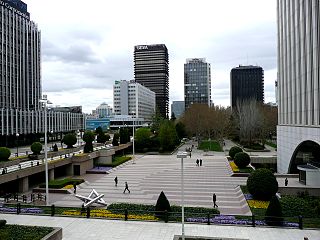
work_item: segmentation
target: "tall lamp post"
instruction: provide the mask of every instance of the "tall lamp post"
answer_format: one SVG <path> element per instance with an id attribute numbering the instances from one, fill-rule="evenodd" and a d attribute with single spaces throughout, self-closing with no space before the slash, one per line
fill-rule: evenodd
<path id="1" fill-rule="evenodd" d="M 179 151 L 176 157 L 181 159 L 181 201 L 182 215 L 181 219 L 182 217 L 182 240 L 185 240 L 185 236 L 184 223 L 184 178 L 183 163 L 183 159 L 187 157 L 187 153 L 185 152 L 181 152 Z"/>
<path id="2" fill-rule="evenodd" d="M 16 133 L 16 137 L 17 147 L 17 151 L 16 155 L 18 158 L 19 154 L 18 148 L 19 146 L 19 133 Z"/>
<path id="3" fill-rule="evenodd" d="M 44 110 L 44 120 L 45 144 L 44 150 L 45 154 L 45 173 L 46 191 L 46 205 L 49 206 L 49 196 L 48 179 L 48 164 L 47 151 L 48 153 L 47 144 L 47 109 L 47 105 L 52 104 L 47 98 L 47 95 L 43 95 L 42 99 L 39 100 L 40 103 L 42 103 Z"/>

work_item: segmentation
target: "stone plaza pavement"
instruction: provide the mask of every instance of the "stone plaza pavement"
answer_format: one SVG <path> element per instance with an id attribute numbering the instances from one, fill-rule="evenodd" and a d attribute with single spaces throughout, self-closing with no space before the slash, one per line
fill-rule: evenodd
<path id="1" fill-rule="evenodd" d="M 5 219 L 10 224 L 14 224 L 36 226 L 40 226 L 59 227 L 63 228 L 63 240 L 121 240 L 173 240 L 175 235 L 181 235 L 181 224 L 175 223 L 148 222 L 136 221 L 124 221 L 78 218 L 40 216 L 4 214 L 0 214 L 0 219 Z M 186 236 L 197 236 L 210 237 L 214 239 L 226 239 L 230 238 L 256 240 L 303 240 L 305 236 L 310 240 L 320 240 L 320 230 L 314 230 L 286 229 L 281 228 L 261 227 L 227 226 L 213 225 L 185 224 L 185 232 Z"/>
<path id="2" fill-rule="evenodd" d="M 93 188 L 99 193 L 104 195 L 104 199 L 108 204 L 118 202 L 123 202 L 147 204 L 155 204 L 161 191 L 164 191 L 171 205 L 181 205 L 181 160 L 176 158 L 176 153 L 172 155 L 137 155 L 135 161 L 130 161 L 114 169 L 108 174 L 87 174 L 83 177 L 87 181 L 78 187 L 77 194 L 88 195 Z M 217 198 L 217 204 L 221 214 L 240 215 L 250 215 L 251 212 L 241 191 L 239 185 L 245 185 L 247 178 L 235 177 L 231 177 L 232 171 L 225 156 L 224 152 L 219 153 L 215 152 L 206 153 L 200 150 L 193 149 L 192 156 L 184 159 L 184 186 L 185 206 L 213 207 L 212 194 L 216 192 Z M 82 202 L 77 199 L 73 194 L 63 195 L 50 194 L 51 204 L 58 206 L 81 206 Z M 125 180 L 127 181 L 131 192 L 123 194 Z M 196 159 L 200 159 L 204 160 L 202 166 L 196 166 Z M 117 188 L 114 183 L 114 179 L 117 175 L 119 182 Z M 179 150 L 184 150 L 189 145 L 185 145 Z"/>

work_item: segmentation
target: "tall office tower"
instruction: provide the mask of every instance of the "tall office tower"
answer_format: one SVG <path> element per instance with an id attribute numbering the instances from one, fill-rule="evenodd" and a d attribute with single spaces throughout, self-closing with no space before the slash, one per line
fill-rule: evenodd
<path id="1" fill-rule="evenodd" d="M 134 73 L 136 82 L 146 87 L 155 92 L 156 96 L 156 105 L 160 113 L 164 117 L 168 117 L 169 103 L 169 60 L 167 47 L 163 44 L 156 44 L 154 45 L 141 45 L 135 46 L 134 51 Z"/>
<path id="2" fill-rule="evenodd" d="M 190 105 L 195 103 L 206 104 L 211 107 L 211 72 L 210 64 L 206 62 L 206 58 L 191 58 L 186 60 L 186 62 L 184 65 L 184 89 L 185 105 L 185 109 L 189 109 Z"/>
<path id="3" fill-rule="evenodd" d="M 44 133 L 44 112 L 39 101 L 42 97 L 41 78 L 41 36 L 36 24 L 30 20 L 30 15 L 27 9 L 27 4 L 19 0 L 0 0 L 0 31 L 2 34 L 0 38 L 0 123 L 0 146 L 13 146 L 16 142 L 31 141 L 37 138 L 36 133 Z M 72 130 L 74 128 L 79 129 L 83 129 L 83 117 L 82 113 L 60 113 L 52 111 L 48 113 L 48 131 L 60 132 Z"/>
<path id="4" fill-rule="evenodd" d="M 236 107 L 238 102 L 240 103 L 247 100 L 254 99 L 259 102 L 264 103 L 264 72 L 262 67 L 256 66 L 243 66 L 239 65 L 239 67 L 233 68 L 230 73 L 231 103 L 231 107 L 234 108 Z"/>
<path id="5" fill-rule="evenodd" d="M 320 5 L 319 0 L 298 1 L 286 0 L 277 0 L 278 30 L 278 101 L 279 105 L 278 110 L 277 144 L 278 160 L 277 168 L 279 173 L 300 173 L 300 180 L 308 185 L 311 185 L 316 182 L 319 186 L 320 172 L 319 170 L 320 164 L 320 82 L 319 78 L 320 74 Z M 304 167 L 300 164 L 309 164 Z"/>
<path id="6" fill-rule="evenodd" d="M 174 113 L 176 118 L 178 118 L 184 113 L 185 109 L 185 102 L 183 101 L 173 101 L 171 105 L 171 113 Z"/>
<path id="7" fill-rule="evenodd" d="M 120 81 L 115 81 L 113 94 L 114 108 L 114 115 L 131 115 L 136 117 L 134 118 L 141 118 L 150 123 L 155 112 L 156 101 L 156 97 L 154 92 L 138 83 L 133 80 L 130 81 L 122 80 Z"/>

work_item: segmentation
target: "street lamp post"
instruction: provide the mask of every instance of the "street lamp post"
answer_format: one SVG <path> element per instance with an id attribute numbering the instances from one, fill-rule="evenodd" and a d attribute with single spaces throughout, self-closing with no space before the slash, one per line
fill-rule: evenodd
<path id="1" fill-rule="evenodd" d="M 43 95 L 43 98 L 38 101 L 43 104 L 44 110 L 44 120 L 45 144 L 44 150 L 45 154 L 45 173 L 46 191 L 46 205 L 49 206 L 49 196 L 48 179 L 48 164 L 47 151 L 48 153 L 47 144 L 47 105 L 52 103 L 48 100 L 46 95 Z"/>
<path id="2" fill-rule="evenodd" d="M 17 151 L 16 155 L 18 158 L 19 154 L 18 150 L 19 144 L 19 133 L 16 133 L 16 137 L 17 147 Z"/>
<path id="3" fill-rule="evenodd" d="M 51 143 L 52 141 L 51 145 L 52 150 L 53 152 L 53 130 L 50 131 L 51 139 Z"/>
<path id="4" fill-rule="evenodd" d="M 181 159 L 181 200 L 182 216 L 181 218 L 182 222 L 182 240 L 185 240 L 185 236 L 184 223 L 184 178 L 183 163 L 183 159 L 187 157 L 187 153 L 185 152 L 178 152 L 177 157 Z"/>

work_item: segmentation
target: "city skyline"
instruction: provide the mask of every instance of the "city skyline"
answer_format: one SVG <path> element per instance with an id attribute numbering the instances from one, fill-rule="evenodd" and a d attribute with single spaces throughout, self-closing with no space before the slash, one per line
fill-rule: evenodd
<path id="1" fill-rule="evenodd" d="M 182 5 L 177 2 L 164 1 L 157 5 L 157 11 L 149 11 L 150 2 L 144 1 L 135 2 L 125 1 L 120 3 L 112 2 L 106 4 L 96 1 L 91 2 L 77 1 L 66 1 L 45 2 L 38 0 L 26 0 L 29 9 L 33 9 L 31 19 L 37 23 L 42 35 L 42 74 L 43 90 L 55 105 L 82 105 L 84 112 L 89 112 L 104 101 L 113 107 L 112 96 L 112 85 L 115 80 L 134 79 L 132 50 L 135 45 L 165 43 L 169 53 L 169 96 L 170 102 L 184 99 L 183 86 L 183 67 L 186 58 L 206 58 L 212 67 L 212 102 L 216 105 L 230 106 L 230 92 L 229 75 L 232 68 L 240 64 L 245 65 L 249 64 L 262 66 L 265 70 L 265 102 L 275 102 L 274 83 L 276 79 L 276 2 L 264 0 L 257 1 L 247 0 L 241 2 L 235 1 L 200 1 L 195 5 L 187 1 Z M 162 14 L 166 15 L 165 19 L 161 18 Z M 183 7 L 183 11 L 178 10 Z"/>

